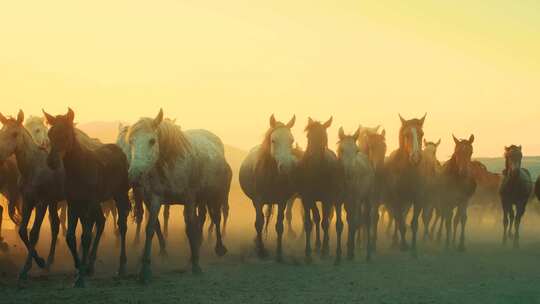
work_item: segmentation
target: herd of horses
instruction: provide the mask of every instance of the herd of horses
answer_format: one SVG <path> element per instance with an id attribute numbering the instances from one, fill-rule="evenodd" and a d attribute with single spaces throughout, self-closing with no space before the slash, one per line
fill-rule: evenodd
<path id="1" fill-rule="evenodd" d="M 126 275 L 126 237 L 128 216 L 132 212 L 136 225 L 136 242 L 139 238 L 144 215 L 147 219 L 144 248 L 139 278 L 144 283 L 151 279 L 152 237 L 157 234 L 162 254 L 166 253 L 165 238 L 168 232 L 169 205 L 181 204 L 191 253 L 192 272 L 200 272 L 199 255 L 205 221 L 208 213 L 216 237 L 215 252 L 220 257 L 227 253 L 223 240 L 228 215 L 232 170 L 225 157 L 224 145 L 218 137 L 209 131 L 200 129 L 183 131 L 174 121 L 165 118 L 162 109 L 155 118 L 142 118 L 130 126 L 120 126 L 116 144 L 104 144 L 75 128 L 75 114 L 70 108 L 65 115 L 51 115 L 44 111 L 44 118 L 31 117 L 26 120 L 21 110 L 16 117 L 0 116 L 0 191 L 7 198 L 9 218 L 18 226 L 18 233 L 27 250 L 27 257 L 19 276 L 20 281 L 26 281 L 33 262 L 46 270 L 53 264 L 58 233 L 61 226 L 77 272 L 75 287 L 85 287 L 85 277 L 93 274 L 99 245 L 104 229 L 106 216 L 111 212 L 115 219 L 120 248 L 118 275 Z M 292 132 L 296 120 L 294 116 L 286 123 L 280 122 L 272 115 L 262 143 L 249 152 L 240 167 L 239 178 L 241 189 L 252 202 L 255 211 L 256 249 L 260 258 L 268 255 L 263 234 L 271 213 L 277 206 L 276 227 L 277 237 L 276 260 L 283 260 L 283 236 L 286 222 L 291 232 L 292 204 L 298 197 L 302 204 L 306 263 L 312 262 L 312 231 L 315 227 L 315 250 L 323 257 L 330 256 L 330 223 L 335 219 L 335 264 L 340 263 L 342 257 L 343 209 L 346 215 L 346 257 L 353 260 L 357 241 L 364 241 L 366 260 L 371 259 L 377 247 L 379 217 L 383 209 L 394 224 L 393 245 L 417 257 L 417 243 L 420 218 L 424 224 L 424 239 L 445 236 L 445 246 L 465 250 L 467 212 L 472 195 L 483 192 L 491 196 L 488 201 L 501 201 L 503 214 L 504 244 L 510 237 L 515 247 L 519 246 L 520 223 L 533 189 L 540 200 L 540 177 L 534 188 L 530 172 L 521 167 L 522 147 L 513 145 L 505 147 L 505 169 L 501 175 L 491 173 L 479 162 L 472 160 L 474 136 L 464 139 L 453 138 L 456 147 L 450 159 L 441 164 L 436 156 L 439 143 L 425 140 L 423 127 L 426 117 L 408 120 L 400 117 L 399 148 L 387 155 L 386 130 L 361 127 L 350 135 L 339 128 L 339 140 L 336 153 L 329 148 L 327 131 L 332 123 L 332 118 L 324 122 L 309 119 L 306 127 L 307 145 L 303 150 L 296 144 Z M 52 235 L 47 261 L 41 257 L 35 248 L 47 209 Z M 79 221 L 83 229 L 78 248 L 76 231 Z M 157 216 L 164 205 L 163 229 Z M 35 213 L 32 229 L 28 232 L 29 222 L 34 209 Z M 409 226 L 405 223 L 409 212 L 413 215 Z M 406 228 L 411 228 L 411 239 L 407 240 Z M 0 237 L 0 248 L 8 245 Z"/>

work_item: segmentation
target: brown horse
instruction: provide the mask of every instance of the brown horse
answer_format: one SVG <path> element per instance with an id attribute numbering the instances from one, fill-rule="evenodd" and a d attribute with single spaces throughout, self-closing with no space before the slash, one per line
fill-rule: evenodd
<path id="1" fill-rule="evenodd" d="M 113 144 L 103 145 L 95 149 L 91 149 L 82 145 L 76 135 L 74 124 L 74 112 L 68 108 L 68 113 L 64 115 L 52 116 L 44 111 L 45 116 L 51 127 L 48 134 L 50 140 L 51 148 L 47 158 L 47 164 L 52 169 L 58 169 L 63 165 L 65 174 L 64 191 L 68 204 L 68 230 L 66 236 L 66 240 L 79 273 L 75 283 L 75 287 L 84 287 L 84 276 L 93 273 L 98 247 L 104 227 L 105 220 L 100 203 L 114 198 L 118 212 L 118 225 L 120 233 L 121 251 L 120 256 L 119 275 L 124 275 L 126 271 L 126 253 L 125 240 L 127 229 L 127 217 L 130 211 L 128 171 L 128 166 L 126 157 L 120 148 Z M 75 232 L 78 220 L 82 221 L 82 261 L 77 253 L 76 238 Z M 93 238 L 92 231 L 95 224 L 96 228 L 96 234 Z"/>
<path id="2" fill-rule="evenodd" d="M 341 211 L 342 205 L 339 201 L 342 191 L 343 170 L 338 161 L 336 154 L 328 148 L 328 143 L 327 130 L 330 126 L 332 122 L 332 117 L 324 123 L 318 122 L 309 118 L 307 127 L 305 129 L 307 133 L 307 148 L 298 165 L 298 178 L 299 192 L 304 208 L 304 227 L 306 239 L 305 253 L 307 262 L 311 263 L 311 237 L 312 223 L 310 211 L 314 208 L 317 201 L 321 201 L 323 212 L 322 216 L 323 240 L 321 255 L 323 258 L 329 256 L 329 225 L 331 213 L 334 207 L 336 211 L 336 229 L 337 233 L 336 262 L 338 262 L 341 255 L 341 236 L 343 229 L 343 223 L 341 215 Z"/>
<path id="3" fill-rule="evenodd" d="M 282 261 L 282 238 L 284 227 L 284 214 L 287 202 L 293 198 L 297 191 L 294 181 L 294 176 L 298 160 L 294 152 L 293 146 L 294 140 L 291 130 L 295 122 L 295 116 L 286 124 L 277 121 L 272 114 L 270 118 L 270 127 L 266 133 L 262 144 L 252 149 L 241 165 L 239 176 L 240 184 L 243 191 L 252 201 L 256 215 L 255 226 L 257 234 L 256 239 L 256 245 L 259 256 L 263 257 L 267 255 L 262 236 L 263 232 L 264 219 L 263 206 L 277 204 L 278 210 L 276 226 L 277 237 L 277 260 Z"/>
<path id="4" fill-rule="evenodd" d="M 475 194 L 471 200 L 471 204 L 477 205 L 478 207 L 482 209 L 480 215 L 486 214 L 486 211 L 498 212 L 499 208 L 499 189 L 503 176 L 500 174 L 489 172 L 486 166 L 479 161 L 471 161 L 471 171 L 477 183 L 477 188 Z"/>
<path id="5" fill-rule="evenodd" d="M 467 210 L 469 201 L 476 189 L 476 182 L 471 172 L 471 159 L 473 152 L 474 135 L 471 135 L 469 139 L 457 139 L 454 135 L 455 149 L 453 155 L 443 166 L 442 178 L 441 182 L 442 187 L 441 198 L 441 209 L 442 217 L 445 222 L 446 230 L 446 248 L 450 247 L 450 235 L 452 231 L 452 218 L 454 218 L 454 227 L 453 242 L 456 246 L 457 225 L 461 224 L 460 242 L 458 248 L 459 251 L 465 251 L 465 229 L 467 218 Z M 454 216 L 454 209 L 457 209 L 455 217 Z"/>
<path id="6" fill-rule="evenodd" d="M 423 127 L 426 115 L 420 119 L 416 119 L 406 120 L 400 116 L 401 124 L 399 135 L 399 148 L 390 155 L 385 164 L 385 168 L 387 184 L 386 188 L 385 199 L 386 206 L 394 218 L 398 230 L 399 230 L 401 242 L 401 251 L 407 250 L 408 246 L 405 237 L 406 233 L 405 218 L 412 205 L 413 207 L 413 216 L 411 224 L 412 232 L 412 252 L 415 257 L 417 253 L 416 244 L 418 225 L 418 219 L 423 207 L 421 198 L 423 187 L 423 179 L 419 166 L 422 158 L 421 145 L 424 136 Z M 396 244 L 396 238 L 393 243 Z"/>
<path id="7" fill-rule="evenodd" d="M 4 161 L 0 160 L 0 193 L 7 199 L 8 205 L 8 213 L 13 223 L 18 224 L 20 223 L 21 213 L 21 207 L 22 203 L 18 185 L 18 181 L 20 176 L 15 157 L 10 157 Z M 2 231 L 3 213 L 4 209 L 0 204 L 0 251 L 8 251 L 8 245 L 1 236 Z"/>
<path id="8" fill-rule="evenodd" d="M 522 157 L 522 146 L 511 145 L 505 148 L 505 168 L 503 172 L 504 177 L 500 187 L 500 194 L 503 212 L 503 226 L 504 230 L 503 235 L 503 245 L 507 240 L 507 232 L 514 241 L 513 246 L 519 248 L 519 231 L 521 219 L 524 214 L 527 202 L 528 202 L 533 188 L 531 175 L 527 169 L 521 167 Z M 514 223 L 514 205 L 515 207 L 515 234 L 512 236 L 512 226 Z M 507 228 L 510 223 L 510 229 Z"/>

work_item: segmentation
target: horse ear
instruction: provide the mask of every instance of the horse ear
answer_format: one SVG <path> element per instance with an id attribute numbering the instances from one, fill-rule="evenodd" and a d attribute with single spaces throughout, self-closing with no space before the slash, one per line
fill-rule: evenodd
<path id="1" fill-rule="evenodd" d="M 381 126 L 382 125 L 377 125 L 377 126 L 373 128 L 374 133 L 377 133 Z"/>
<path id="2" fill-rule="evenodd" d="M 426 115 L 427 117 L 427 111 L 424 116 L 420 119 L 420 123 L 422 127 L 425 121 Z"/>
<path id="3" fill-rule="evenodd" d="M 384 139 L 386 135 L 386 132 L 384 128 L 382 132 L 381 131 L 381 135 Z"/>
<path id="4" fill-rule="evenodd" d="M 345 136 L 344 132 L 343 127 L 340 127 L 338 132 L 338 136 L 340 140 L 344 140 L 343 139 Z"/>
<path id="5" fill-rule="evenodd" d="M 327 121 L 322 125 L 326 128 L 329 128 L 331 125 L 333 120 L 333 116 L 331 116 L 328 121 Z"/>
<path id="6" fill-rule="evenodd" d="M 269 121 L 271 129 L 272 128 L 274 128 L 277 122 L 275 118 L 274 114 L 272 114 Z"/>
<path id="7" fill-rule="evenodd" d="M 70 108 L 68 106 L 68 112 L 66 116 L 67 116 L 68 122 L 69 120 L 72 124 L 73 123 L 75 114 L 74 115 L 74 111 Z"/>
<path id="8" fill-rule="evenodd" d="M 6 124 L 8 121 L 8 120 L 1 112 L 0 115 L 0 121 L 2 124 Z"/>
<path id="9" fill-rule="evenodd" d="M 437 147 L 441 144 L 441 139 L 439 139 L 436 144 L 436 148 Z"/>
<path id="10" fill-rule="evenodd" d="M 460 141 L 456 138 L 454 134 L 452 134 L 453 139 L 455 143 L 455 144 L 459 144 Z"/>
<path id="11" fill-rule="evenodd" d="M 56 118 L 53 116 L 49 114 L 43 109 L 42 110 L 42 111 L 44 115 L 46 122 L 50 125 L 54 125 L 56 121 Z"/>
<path id="12" fill-rule="evenodd" d="M 469 139 L 469 143 L 472 144 L 474 142 L 475 138 L 473 134 L 472 133 Z"/>
<path id="13" fill-rule="evenodd" d="M 357 129 L 355 133 L 354 132 L 353 137 L 355 142 L 359 139 L 360 135 L 360 129 Z"/>
<path id="14" fill-rule="evenodd" d="M 518 147 L 521 153 L 522 149 L 522 145 L 519 145 Z"/>
<path id="15" fill-rule="evenodd" d="M 403 126 L 406 122 L 406 120 L 400 115 L 402 114 L 398 114 L 401 122 Z"/>
<path id="16" fill-rule="evenodd" d="M 17 116 L 17 123 L 21 125 L 22 125 L 22 124 L 24 121 L 24 112 L 20 109 Z"/>
<path id="17" fill-rule="evenodd" d="M 294 126 L 296 119 L 295 115 L 294 114 L 290 121 L 286 124 L 286 127 L 290 129 Z"/>
<path id="18" fill-rule="evenodd" d="M 505 151 L 508 151 L 509 149 L 509 147 L 508 146 L 504 146 Z"/>
<path id="19" fill-rule="evenodd" d="M 310 117 L 308 117 L 308 126 L 312 125 L 314 122 L 312 118 Z"/>
<path id="20" fill-rule="evenodd" d="M 156 117 L 154 119 L 152 123 L 153 128 L 156 128 L 162 123 L 163 119 L 163 111 L 160 107 L 160 110 Z"/>

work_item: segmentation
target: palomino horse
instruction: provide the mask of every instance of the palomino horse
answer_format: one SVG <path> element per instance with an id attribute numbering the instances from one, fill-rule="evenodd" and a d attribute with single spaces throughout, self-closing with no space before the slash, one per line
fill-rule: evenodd
<path id="1" fill-rule="evenodd" d="M 329 221 L 333 208 L 336 207 L 337 252 L 336 263 L 341 255 L 341 234 L 343 230 L 343 224 L 341 216 L 341 204 L 339 200 L 341 196 L 343 183 L 343 171 L 335 153 L 328 148 L 327 128 L 329 128 L 332 122 L 332 117 L 324 123 L 318 122 L 309 118 L 307 127 L 305 129 L 307 133 L 307 147 L 305 152 L 298 164 L 298 178 L 299 192 L 304 208 L 304 227 L 306 239 L 305 253 L 307 263 L 311 262 L 311 237 L 312 223 L 310 211 L 314 208 L 317 201 L 321 201 L 323 210 L 322 221 L 322 226 L 324 235 L 321 253 L 322 258 L 329 256 Z"/>
<path id="2" fill-rule="evenodd" d="M 400 116 L 401 126 L 399 133 L 399 148 L 390 155 L 385 164 L 387 185 L 385 193 L 385 200 L 386 206 L 394 218 L 397 230 L 399 230 L 401 242 L 401 250 L 407 250 L 408 246 L 405 237 L 406 233 L 405 220 L 407 214 L 412 204 L 413 207 L 413 216 L 411 224 L 412 234 L 412 253 L 415 257 L 417 253 L 416 245 L 418 225 L 418 219 L 423 207 L 422 202 L 423 180 L 422 173 L 419 166 L 422 158 L 421 145 L 424 136 L 423 127 L 426 115 L 420 119 L 416 119 L 406 120 Z"/>
<path id="3" fill-rule="evenodd" d="M 62 170 L 52 170 L 46 165 L 47 151 L 36 144 L 27 130 L 23 127 L 24 113 L 20 110 L 16 118 L 7 118 L 0 114 L 0 120 L 3 125 L 0 135 L 0 160 L 5 160 L 13 155 L 16 160 L 20 173 L 20 190 L 22 198 L 22 215 L 18 231 L 20 237 L 28 251 L 27 259 L 20 273 L 19 279 L 23 281 L 27 279 L 28 273 L 32 266 L 33 258 L 39 267 L 48 269 L 53 262 L 59 226 L 59 220 L 57 212 L 57 204 L 64 199 L 63 188 L 63 175 Z M 40 229 L 48 207 L 51 229 L 51 244 L 47 263 L 39 256 L 35 248 L 38 240 Z M 31 213 L 36 208 L 36 214 L 31 232 L 28 234 L 27 227 L 30 220 Z"/>
<path id="4" fill-rule="evenodd" d="M 256 215 L 255 226 L 257 234 L 256 239 L 256 245 L 259 256 L 263 257 L 267 255 L 262 236 L 264 221 L 263 205 L 268 204 L 276 204 L 278 208 L 276 227 L 277 236 L 277 250 L 276 257 L 279 262 L 283 259 L 282 246 L 282 239 L 284 228 L 284 214 L 287 203 L 296 194 L 297 190 L 294 180 L 294 176 L 298 160 L 293 149 L 294 138 L 291 132 L 295 122 L 295 115 L 287 124 L 277 121 L 272 114 L 270 118 L 270 127 L 266 133 L 262 144 L 252 149 L 241 164 L 239 175 L 239 179 L 242 190 L 252 201 Z"/>
<path id="5" fill-rule="evenodd" d="M 63 165 L 65 177 L 63 185 L 64 191 L 68 205 L 68 230 L 66 236 L 66 240 L 74 261 L 75 266 L 78 270 L 78 276 L 75 282 L 75 287 L 84 287 L 84 276 L 93 273 L 98 247 L 104 228 L 105 220 L 100 203 L 114 198 L 118 212 L 118 226 L 120 234 L 120 262 L 118 274 L 122 276 L 126 274 L 126 253 L 125 240 L 127 229 L 127 217 L 130 211 L 128 171 L 127 159 L 119 147 L 113 144 L 105 144 L 92 150 L 81 143 L 80 139 L 76 135 L 74 124 L 74 112 L 68 108 L 68 113 L 64 115 L 53 116 L 43 111 L 48 122 L 51 126 L 48 135 L 51 146 L 47 159 L 47 165 L 55 171 Z M 82 260 L 78 257 L 75 232 L 78 220 L 82 221 Z M 95 223 L 96 229 L 96 234 L 93 238 L 92 230 Z"/>
<path id="6" fill-rule="evenodd" d="M 376 249 L 376 244 L 378 236 L 379 211 L 381 203 L 383 199 L 383 192 L 385 185 L 385 181 L 384 164 L 387 147 L 385 138 L 386 134 L 384 128 L 381 133 L 374 132 L 370 132 L 364 135 L 363 144 L 365 148 L 364 152 L 367 157 L 374 172 L 374 180 L 372 192 L 372 198 L 370 203 L 371 207 L 371 216 L 370 221 L 372 224 L 371 248 L 373 253 Z M 359 136 L 363 136 L 361 131 Z M 359 148 L 361 139 L 359 138 Z M 364 128 L 360 130 L 365 130 Z"/>
<path id="7" fill-rule="evenodd" d="M 20 223 L 21 213 L 22 213 L 21 208 L 22 203 L 18 185 L 18 183 L 20 176 L 15 157 L 10 157 L 6 160 L 0 160 L 0 193 L 6 198 L 8 205 L 8 214 L 13 223 L 17 225 Z M 0 251 L 8 251 L 8 245 L 1 236 L 2 231 L 3 213 L 4 209 L 0 204 Z"/>
<path id="8" fill-rule="evenodd" d="M 440 138 L 437 142 L 431 142 L 424 139 L 424 148 L 422 152 L 422 159 L 420 165 L 421 174 L 424 179 L 422 195 L 423 203 L 424 208 L 422 212 L 422 218 L 424 226 L 424 233 L 423 237 L 424 241 L 431 239 L 433 235 L 430 232 L 430 223 L 433 216 L 434 210 L 439 210 L 440 184 L 442 168 L 441 164 L 437 159 L 437 150 L 441 142 Z"/>
<path id="9" fill-rule="evenodd" d="M 450 247 L 450 235 L 452 231 L 452 218 L 454 217 L 453 243 L 456 245 L 457 226 L 461 224 L 460 242 L 458 248 L 459 251 L 465 251 L 465 229 L 467 218 L 467 210 L 469 201 L 476 189 L 476 182 L 472 174 L 470 169 L 473 150 L 474 135 L 471 135 L 469 139 L 457 139 L 454 135 L 455 149 L 453 155 L 443 166 L 441 184 L 441 196 L 440 206 L 442 217 L 445 222 L 446 230 L 446 248 Z M 457 209 L 455 217 L 454 216 L 454 209 Z"/>
<path id="10" fill-rule="evenodd" d="M 533 187 L 531 175 L 527 169 L 521 167 L 522 157 L 522 146 L 511 145 L 505 148 L 505 168 L 503 172 L 503 180 L 500 187 L 500 194 L 503 212 L 503 226 L 504 230 L 503 235 L 503 245 L 507 240 L 507 233 L 513 240 L 514 249 L 519 247 L 519 230 L 522 216 L 524 215 L 526 205 L 529 200 Z M 514 235 L 512 235 L 512 227 L 514 223 L 514 205 L 516 209 L 515 216 L 515 226 Z"/>
<path id="11" fill-rule="evenodd" d="M 340 128 L 338 133 L 339 139 L 337 153 L 339 161 L 343 169 L 343 190 L 341 199 L 337 204 L 343 204 L 347 215 L 348 234 L 347 247 L 347 255 L 350 260 L 354 258 L 356 232 L 360 221 L 366 229 L 367 241 L 366 251 L 367 251 L 366 259 L 369 261 L 371 258 L 371 216 L 371 203 L 373 199 L 373 190 L 375 179 L 375 173 L 367 154 L 360 152 L 357 143 L 360 133 L 359 129 L 352 135 L 345 135 L 343 128 Z M 338 247 L 336 260 L 339 261 L 340 257 L 341 249 Z"/>
<path id="12" fill-rule="evenodd" d="M 225 159 L 224 152 L 224 145 L 217 136 L 206 130 L 192 130 L 184 132 L 176 125 L 170 121 L 163 119 L 163 111 L 161 110 L 155 118 L 142 118 L 129 128 L 127 138 L 130 146 L 131 156 L 129 172 L 130 181 L 144 189 L 144 202 L 149 212 L 149 218 L 146 228 L 146 238 L 140 275 L 140 281 L 147 282 L 151 276 L 151 245 L 158 214 L 162 204 L 183 204 L 186 230 L 191 250 L 192 272 L 197 273 L 202 271 L 199 265 L 199 252 L 203 221 L 207 207 L 216 229 L 217 240 L 215 250 L 217 255 L 222 256 L 226 253 L 226 249 L 222 242 L 221 229 L 221 206 L 227 203 L 232 175 L 231 169 Z"/>

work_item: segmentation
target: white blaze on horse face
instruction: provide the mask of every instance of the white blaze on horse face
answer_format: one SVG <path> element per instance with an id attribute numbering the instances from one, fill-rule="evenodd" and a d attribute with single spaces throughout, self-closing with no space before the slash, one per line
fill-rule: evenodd
<path id="1" fill-rule="evenodd" d="M 289 128 L 283 127 L 274 130 L 271 135 L 271 149 L 270 153 L 275 160 L 277 164 L 278 172 L 285 174 L 288 174 L 293 168 L 296 162 L 296 159 L 294 155 L 292 146 L 294 140 Z"/>
<path id="2" fill-rule="evenodd" d="M 130 135 L 130 158 L 131 160 L 129 170 L 129 178 L 130 182 L 134 182 L 138 181 L 140 177 L 151 170 L 155 165 L 159 157 L 159 146 L 156 132 L 143 130 L 142 130 Z"/>
<path id="3" fill-rule="evenodd" d="M 417 130 L 415 129 L 417 128 L 413 127 L 411 128 L 412 140 L 412 151 L 410 156 L 413 163 L 418 163 L 420 160 L 421 155 L 420 157 L 421 150 L 420 152 L 420 147 Z"/>

